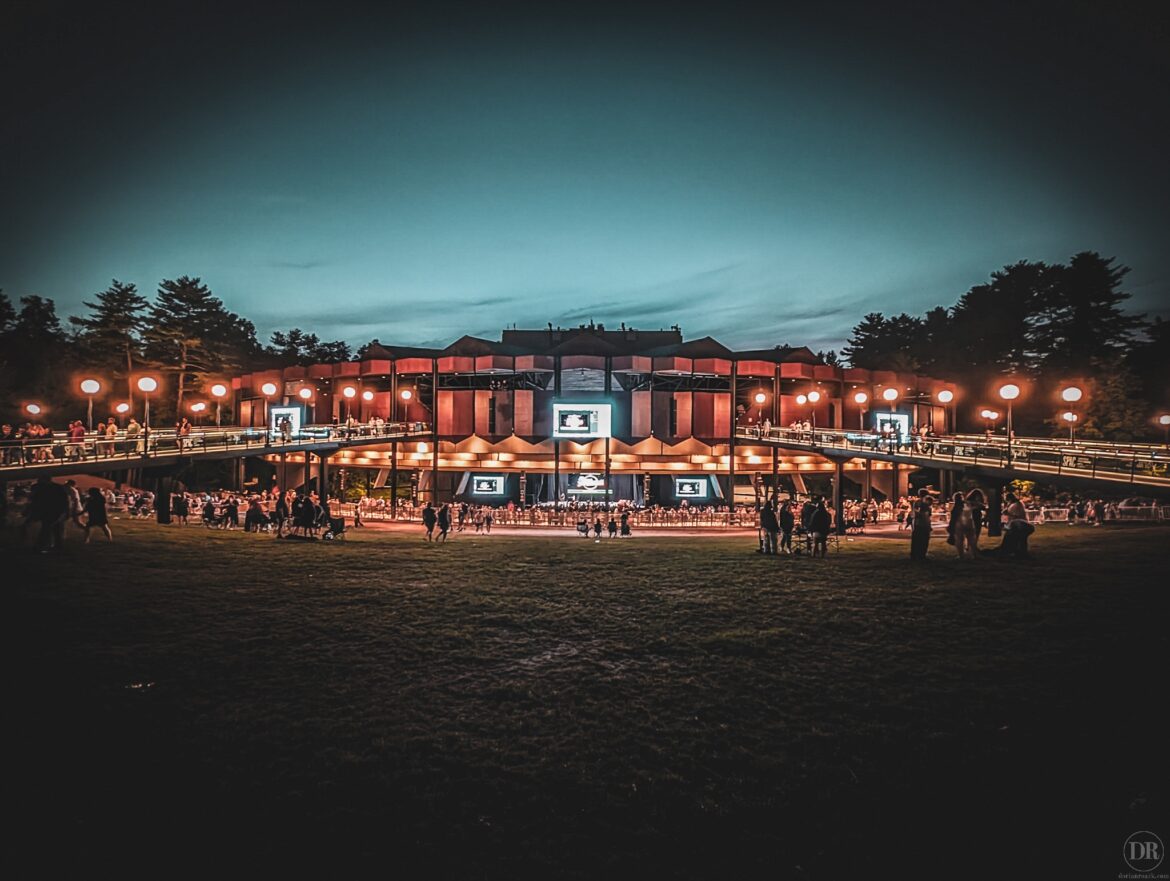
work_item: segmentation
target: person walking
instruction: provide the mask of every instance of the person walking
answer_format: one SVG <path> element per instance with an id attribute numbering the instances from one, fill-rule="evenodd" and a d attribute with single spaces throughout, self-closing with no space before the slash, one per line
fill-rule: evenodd
<path id="1" fill-rule="evenodd" d="M 422 520 L 426 533 L 426 541 L 433 541 L 434 535 L 434 530 L 437 523 L 437 514 L 432 503 L 428 501 L 425 506 L 422 512 Z"/>
<path id="2" fill-rule="evenodd" d="M 85 526 L 85 535 L 83 543 L 89 544 L 91 529 L 100 528 L 106 536 L 108 541 L 112 541 L 112 532 L 109 525 L 108 515 L 105 498 L 97 487 L 91 487 L 88 492 L 85 504 L 85 511 L 87 518 Z"/>
<path id="3" fill-rule="evenodd" d="M 960 560 L 975 556 L 975 525 L 970 506 L 966 505 L 966 500 L 961 492 L 956 492 L 953 497 L 948 527 L 948 542 L 954 545 Z"/>
<path id="4" fill-rule="evenodd" d="M 827 509 L 823 499 L 818 499 L 811 518 L 810 529 L 812 536 L 812 556 L 824 558 L 827 554 L 827 539 L 832 527 L 832 517 Z"/>
<path id="5" fill-rule="evenodd" d="M 922 560 L 926 559 L 931 532 L 932 501 L 927 490 L 923 489 L 919 491 L 917 500 L 911 508 L 911 544 L 910 557 L 914 560 Z"/>
<path id="6" fill-rule="evenodd" d="M 780 527 L 772 501 L 768 500 L 764 504 L 760 513 L 760 526 L 764 534 L 764 541 L 763 554 L 776 555 L 778 550 L 777 542 Z"/>
<path id="7" fill-rule="evenodd" d="M 443 504 L 438 511 L 437 516 L 437 522 L 439 533 L 437 541 L 445 543 L 447 539 L 451 524 L 451 512 L 448 504 Z"/>
<path id="8" fill-rule="evenodd" d="M 68 517 L 80 528 L 84 528 L 85 524 L 81 520 L 84 510 L 83 502 L 78 489 L 76 483 L 72 478 L 65 481 L 65 490 L 68 500 Z"/>
<path id="9" fill-rule="evenodd" d="M 978 555 L 979 551 L 979 542 L 985 523 L 986 501 L 983 493 L 980 489 L 974 488 L 966 495 L 966 505 L 970 512 L 974 529 L 971 544 L 972 554 Z"/>
<path id="10" fill-rule="evenodd" d="M 792 536 L 795 526 L 795 516 L 792 509 L 790 500 L 786 499 L 782 502 L 781 507 L 777 515 L 778 527 L 781 533 L 779 552 L 792 555 Z"/>

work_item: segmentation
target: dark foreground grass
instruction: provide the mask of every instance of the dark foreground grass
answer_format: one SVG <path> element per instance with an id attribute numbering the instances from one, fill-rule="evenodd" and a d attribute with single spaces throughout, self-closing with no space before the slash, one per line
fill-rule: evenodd
<path id="1" fill-rule="evenodd" d="M 229 875 L 290 869 L 335 876 L 357 867 L 396 877 L 985 877 L 1117 877 L 1123 838 L 1165 820 L 1166 529 L 1046 529 L 1036 535 L 1034 561 L 960 563 L 940 541 L 927 564 L 911 565 L 901 541 L 852 542 L 826 561 L 763 558 L 750 552 L 755 538 L 652 538 L 595 543 L 572 538 L 462 537 L 443 548 L 385 532 L 314 545 L 122 521 L 115 545 L 70 546 L 48 558 L 5 546 L 6 736 L 7 866 L 37 877 L 91 874 L 101 865 L 163 877 L 196 869 Z"/>

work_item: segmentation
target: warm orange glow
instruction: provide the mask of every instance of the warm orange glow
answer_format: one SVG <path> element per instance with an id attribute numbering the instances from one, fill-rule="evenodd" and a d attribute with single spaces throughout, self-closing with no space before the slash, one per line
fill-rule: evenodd
<path id="1" fill-rule="evenodd" d="M 1001 398 L 1007 401 L 1012 401 L 1018 398 L 1020 394 L 1020 390 L 1019 386 L 1013 383 L 1007 383 L 1000 387 L 998 391 Z"/>
<path id="2" fill-rule="evenodd" d="M 130 406 L 127 402 L 123 402 L 118 404 L 115 408 L 116 412 L 120 414 L 125 414 L 130 410 Z"/>
<path id="3" fill-rule="evenodd" d="M 939 402 L 944 404 L 949 403 L 954 399 L 954 392 L 948 389 L 944 389 L 938 393 L 938 398 Z"/>
<path id="4" fill-rule="evenodd" d="M 36 403 L 30 403 L 25 405 L 25 410 L 31 415 L 36 416 L 42 413 L 42 407 Z"/>
<path id="5" fill-rule="evenodd" d="M 1079 387 L 1073 386 L 1065 387 L 1061 392 L 1061 397 L 1064 402 L 1073 403 L 1080 401 L 1083 396 L 1083 392 Z"/>
<path id="6" fill-rule="evenodd" d="M 223 383 L 215 383 L 210 388 L 210 392 L 213 396 L 218 398 L 226 396 L 228 389 Z"/>
<path id="7" fill-rule="evenodd" d="M 270 397 L 276 394 L 277 390 L 276 384 L 271 382 L 266 382 L 261 387 L 261 392 L 266 396 Z"/>
<path id="8" fill-rule="evenodd" d="M 860 405 L 865 404 L 868 400 L 868 394 L 862 391 L 858 391 L 854 396 L 854 401 Z"/>
<path id="9" fill-rule="evenodd" d="M 758 391 L 754 396 L 755 404 L 762 405 L 767 399 L 767 395 L 762 391 Z"/>
<path id="10" fill-rule="evenodd" d="M 411 400 L 413 396 L 413 391 L 409 389 L 404 389 L 400 392 L 400 396 L 402 400 L 407 401 Z"/>
<path id="11" fill-rule="evenodd" d="M 419 453 L 428 453 L 428 444 L 424 442 L 419 442 L 416 448 Z"/>
<path id="12" fill-rule="evenodd" d="M 1070 411 L 1067 411 L 1063 413 L 1061 418 L 1065 421 L 1070 423 L 1078 421 L 1078 415 Z"/>
<path id="13" fill-rule="evenodd" d="M 1162 426 L 1170 426 L 1170 414 L 1163 414 L 1158 417 L 1158 424 Z"/>
<path id="14" fill-rule="evenodd" d="M 994 420 L 998 419 L 1000 414 L 996 411 L 989 409 L 984 408 L 980 413 L 981 417 L 988 420 Z"/>
<path id="15" fill-rule="evenodd" d="M 200 413 L 204 412 L 207 408 L 207 404 L 204 402 L 195 402 L 190 407 L 191 411 L 195 413 Z"/>
<path id="16" fill-rule="evenodd" d="M 84 379 L 80 384 L 80 388 L 82 392 L 88 395 L 93 395 L 98 393 L 101 389 L 101 384 L 97 379 Z"/>
<path id="17" fill-rule="evenodd" d="M 796 403 L 802 406 L 808 402 L 808 398 L 805 394 L 801 394 L 796 397 Z"/>
<path id="18" fill-rule="evenodd" d="M 363 400 L 368 401 L 372 401 L 375 396 L 373 391 L 367 390 L 362 392 L 362 396 Z"/>
<path id="19" fill-rule="evenodd" d="M 898 392 L 895 388 L 891 387 L 885 389 L 882 393 L 882 398 L 887 402 L 892 402 L 896 400 L 898 396 Z"/>
<path id="20" fill-rule="evenodd" d="M 807 397 L 810 402 L 814 404 L 818 402 L 822 396 L 818 391 L 814 390 L 809 392 Z"/>
<path id="21" fill-rule="evenodd" d="M 301 388 L 298 392 L 298 396 L 302 399 L 308 401 L 312 396 L 312 390 L 308 388 Z"/>
<path id="22" fill-rule="evenodd" d="M 344 398 L 351 399 L 355 397 L 357 393 L 357 389 L 352 386 L 345 386 L 342 391 Z"/>
<path id="23" fill-rule="evenodd" d="M 137 381 L 137 388 L 144 393 L 148 394 L 157 390 L 159 383 L 153 376 L 142 376 Z"/>

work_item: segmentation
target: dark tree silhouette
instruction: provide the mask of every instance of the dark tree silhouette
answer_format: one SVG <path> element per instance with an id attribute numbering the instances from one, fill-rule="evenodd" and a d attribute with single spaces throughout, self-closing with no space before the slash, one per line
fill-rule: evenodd
<path id="1" fill-rule="evenodd" d="M 1123 279 L 1130 271 L 1128 267 L 1114 265 L 1116 258 L 1102 258 L 1097 252 L 1080 252 L 1073 257 L 1067 266 L 1052 267 L 1051 283 L 1044 291 L 1031 335 L 1035 351 L 1043 353 L 1039 367 L 1049 374 L 1070 371 L 1084 372 L 1091 357 L 1104 363 L 1131 347 L 1135 333 L 1145 325 L 1144 316 L 1125 314 L 1120 307 L 1131 295 L 1120 289 Z"/>
<path id="2" fill-rule="evenodd" d="M 141 358 L 142 348 L 141 333 L 148 305 L 146 298 L 138 294 L 136 286 L 113 279 L 110 287 L 96 295 L 96 302 L 82 301 L 92 314 L 87 317 L 70 317 L 70 322 L 78 329 L 77 340 L 83 350 L 83 355 L 88 364 L 112 371 L 115 375 L 125 379 L 129 402 L 133 406 L 134 391 L 131 379 L 136 361 Z"/>
<path id="3" fill-rule="evenodd" d="M 145 332 L 146 354 L 158 368 L 176 376 L 175 411 L 181 413 L 186 392 L 200 388 L 210 375 L 240 368 L 259 352 L 252 323 L 225 309 L 223 304 L 200 279 L 183 276 L 174 280 L 162 280 L 155 301 L 149 308 L 150 323 Z"/>
<path id="4" fill-rule="evenodd" d="M 271 336 L 271 343 L 265 351 L 285 364 L 292 363 L 304 365 L 315 363 L 347 361 L 351 356 L 350 346 L 343 341 L 321 342 L 316 334 L 306 333 L 298 328 L 293 328 L 286 332 L 276 331 Z"/>

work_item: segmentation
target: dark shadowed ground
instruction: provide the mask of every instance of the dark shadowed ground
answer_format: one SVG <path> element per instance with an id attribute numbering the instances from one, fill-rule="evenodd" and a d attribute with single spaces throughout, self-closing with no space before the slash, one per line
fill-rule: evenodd
<path id="1" fill-rule="evenodd" d="M 926 565 L 911 565 L 901 540 L 850 541 L 826 561 L 763 558 L 751 552 L 756 538 L 635 538 L 601 543 L 551 535 L 460 537 L 445 547 L 427 546 L 412 535 L 368 531 L 342 543 L 295 543 L 248 535 L 114 521 L 118 542 L 81 547 L 74 529 L 64 553 L 45 557 L 4 544 L 3 637 L 6 654 L 6 876 L 76 877 L 110 865 L 130 874 L 282 872 L 461 878 L 596 878 L 1117 877 L 1123 839 L 1138 828 L 1166 832 L 1165 683 L 1169 528 L 1040 528 L 1031 562 L 960 561 L 938 540 Z"/>

